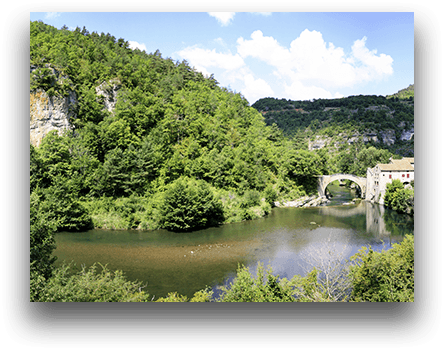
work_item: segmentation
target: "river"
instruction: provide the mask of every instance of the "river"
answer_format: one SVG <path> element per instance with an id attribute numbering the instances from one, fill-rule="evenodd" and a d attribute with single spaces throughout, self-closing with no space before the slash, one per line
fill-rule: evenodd
<path id="1" fill-rule="evenodd" d="M 254 272 L 258 262 L 271 266 L 274 274 L 289 278 L 296 274 L 304 275 L 310 264 L 333 254 L 335 259 L 344 261 L 354 254 L 363 246 L 370 245 L 376 250 L 387 249 L 394 243 L 401 241 L 406 234 L 413 234 L 413 217 L 400 214 L 376 204 L 363 201 L 357 204 L 348 204 L 354 196 L 353 192 L 341 186 L 331 186 L 330 190 L 334 196 L 327 206 L 307 208 L 276 208 L 265 218 L 226 225 L 188 233 L 173 233 L 165 230 L 147 231 L 122 231 L 92 230 L 77 233 L 61 232 L 56 235 L 57 248 L 54 253 L 58 257 L 57 264 L 74 261 L 78 267 L 82 264 L 89 266 L 96 262 L 107 265 L 111 270 L 121 269 L 128 279 L 141 281 L 146 285 L 145 290 L 156 299 L 174 291 L 190 297 L 197 291 L 209 286 L 218 294 L 217 286 L 228 283 L 233 278 L 239 265 L 246 265 Z"/>

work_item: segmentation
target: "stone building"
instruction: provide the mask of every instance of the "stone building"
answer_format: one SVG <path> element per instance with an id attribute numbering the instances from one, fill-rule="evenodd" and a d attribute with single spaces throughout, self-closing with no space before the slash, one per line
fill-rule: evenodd
<path id="1" fill-rule="evenodd" d="M 375 203 L 384 204 L 384 199 L 387 183 L 391 183 L 394 179 L 398 179 L 405 185 L 409 184 L 410 182 L 414 180 L 414 158 L 404 158 L 399 160 L 391 159 L 389 164 L 378 164 L 373 168 L 367 168 L 367 176 L 366 195 L 365 199 Z"/>

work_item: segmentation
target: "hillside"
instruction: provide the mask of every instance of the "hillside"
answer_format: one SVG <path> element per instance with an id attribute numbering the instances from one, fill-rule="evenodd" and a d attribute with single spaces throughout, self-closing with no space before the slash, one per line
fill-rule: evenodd
<path id="1" fill-rule="evenodd" d="M 389 98 L 395 98 L 404 100 L 412 98 L 413 100 L 414 96 L 414 84 L 410 84 L 409 87 L 400 90 L 396 93 L 392 95 L 386 96 Z"/>
<path id="2" fill-rule="evenodd" d="M 362 95 L 336 99 L 322 99 L 311 101 L 295 101 L 284 99 L 264 98 L 251 105 L 264 116 L 267 125 L 275 124 L 285 134 L 298 142 L 309 150 L 327 148 L 332 152 L 337 151 L 341 146 L 358 142 L 378 148 L 385 149 L 402 156 L 413 156 L 414 148 L 414 88 L 412 84 L 409 88 L 402 90 L 397 94 L 389 96 L 366 96 Z"/>
<path id="3" fill-rule="evenodd" d="M 130 49 L 128 42 L 108 34 L 89 33 L 86 28 L 71 30 L 65 27 L 58 29 L 40 22 L 30 22 L 30 75 L 31 203 L 37 215 L 54 215 L 44 220 L 57 222 L 58 229 L 81 229 L 88 226 L 104 228 L 123 228 L 189 230 L 219 223 L 245 220 L 266 215 L 276 199 L 295 198 L 316 192 L 316 180 L 313 175 L 325 173 L 325 162 L 318 154 L 299 149 L 276 128 L 266 125 L 263 117 L 240 95 L 220 86 L 213 76 L 204 76 L 189 66 L 186 61 L 178 62 L 162 57 L 161 52 L 149 53 Z M 176 219 L 182 222 L 172 222 L 169 215 L 174 212 Z M 193 197 L 193 203 L 183 204 Z"/>

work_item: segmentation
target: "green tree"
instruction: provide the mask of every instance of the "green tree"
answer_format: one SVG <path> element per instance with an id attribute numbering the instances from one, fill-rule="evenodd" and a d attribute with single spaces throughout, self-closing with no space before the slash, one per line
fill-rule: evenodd
<path id="1" fill-rule="evenodd" d="M 90 215 L 78 200 L 76 191 L 73 189 L 72 182 L 62 178 L 57 178 L 53 186 L 35 192 L 40 196 L 41 202 L 39 205 L 39 212 L 48 213 L 47 219 L 56 223 L 57 230 L 77 231 L 92 228 L 92 221 Z"/>
<path id="2" fill-rule="evenodd" d="M 351 258 L 355 265 L 351 269 L 352 285 L 353 287 L 351 296 L 353 300 L 358 301 L 391 302 L 409 302 L 414 301 L 414 239 L 412 235 L 407 235 L 400 244 L 394 244 L 392 248 L 386 251 L 376 252 L 371 248 L 363 248 Z"/>
<path id="3" fill-rule="evenodd" d="M 292 287 L 286 280 L 280 282 L 279 275 L 274 276 L 270 267 L 266 272 L 262 264 L 258 264 L 256 275 L 255 278 L 246 266 L 239 266 L 237 272 L 235 279 L 231 282 L 229 286 L 221 288 L 223 293 L 218 301 L 223 302 L 292 302 L 296 301 L 293 295 L 294 291 Z"/>
<path id="4" fill-rule="evenodd" d="M 379 150 L 372 146 L 371 147 L 362 149 L 357 155 L 356 165 L 353 168 L 352 173 L 359 176 L 366 176 L 367 168 L 372 168 L 378 164 L 384 164 L 388 163 L 391 157 L 393 156 L 388 150 L 380 149 Z"/>
<path id="5" fill-rule="evenodd" d="M 165 192 L 163 202 L 160 209 L 161 221 L 162 228 L 172 231 L 187 231 L 191 230 L 219 224 L 224 221 L 222 203 L 213 194 L 210 187 L 205 181 L 192 179 L 185 177 L 181 177 L 169 185 Z"/>
<path id="6" fill-rule="evenodd" d="M 43 279 L 48 278 L 52 275 L 53 265 L 56 259 L 52 254 L 56 246 L 54 237 L 57 227 L 57 222 L 50 217 L 50 213 L 42 209 L 42 196 L 36 192 L 32 192 L 30 199 L 30 261 L 31 277 L 35 278 L 39 275 L 43 277 Z"/>
<path id="7" fill-rule="evenodd" d="M 404 186 L 399 179 L 396 179 L 386 185 L 386 192 L 384 198 L 384 204 L 388 207 L 401 213 L 406 213 L 413 214 L 414 208 L 414 188 L 404 188 Z"/>

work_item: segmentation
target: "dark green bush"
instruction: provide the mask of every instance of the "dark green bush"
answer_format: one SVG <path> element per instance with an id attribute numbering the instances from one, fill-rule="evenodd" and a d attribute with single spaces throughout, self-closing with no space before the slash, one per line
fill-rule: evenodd
<path id="1" fill-rule="evenodd" d="M 164 198 L 160 208 L 161 226 L 166 229 L 172 231 L 187 231 L 217 225 L 224 221 L 222 202 L 215 197 L 210 187 L 205 181 L 192 179 L 185 177 L 181 177 L 169 185 L 164 194 Z"/>
<path id="2" fill-rule="evenodd" d="M 240 205 L 241 208 L 248 208 L 260 205 L 260 201 L 261 197 L 260 196 L 260 192 L 259 192 L 255 190 L 248 190 L 244 193 L 241 204 Z"/>

